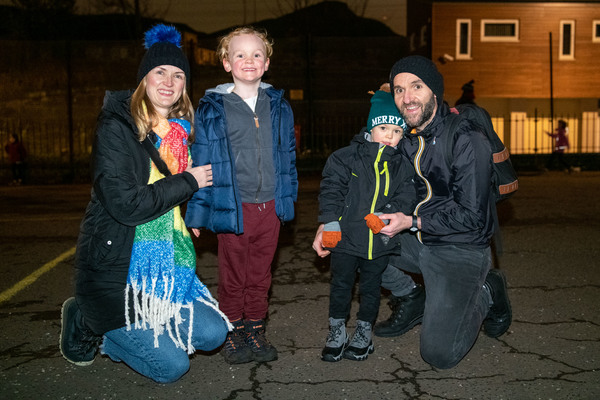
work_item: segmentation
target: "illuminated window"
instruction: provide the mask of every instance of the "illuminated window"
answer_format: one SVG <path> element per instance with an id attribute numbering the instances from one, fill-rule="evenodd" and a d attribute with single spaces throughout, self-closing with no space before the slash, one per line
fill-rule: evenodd
<path id="1" fill-rule="evenodd" d="M 456 59 L 471 59 L 471 19 L 457 19 L 456 26 Z"/>
<path id="2" fill-rule="evenodd" d="M 595 43 L 600 43 L 600 20 L 594 20 L 593 22 L 592 41 Z"/>
<path id="3" fill-rule="evenodd" d="M 519 42 L 519 21 L 515 19 L 485 19 L 481 21 L 481 42 Z"/>
<path id="4" fill-rule="evenodd" d="M 575 26 L 575 20 L 564 20 L 560 22 L 560 29 L 559 52 L 559 60 L 574 60 L 574 48 Z"/>

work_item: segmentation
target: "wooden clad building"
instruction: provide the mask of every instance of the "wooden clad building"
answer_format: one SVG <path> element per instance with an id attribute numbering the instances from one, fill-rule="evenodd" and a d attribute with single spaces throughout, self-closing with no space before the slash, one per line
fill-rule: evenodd
<path id="1" fill-rule="evenodd" d="M 563 115 L 569 115 L 575 150 L 600 152 L 600 120 L 597 115 L 600 108 L 600 2 L 505 2 L 435 1 L 431 1 L 431 56 L 445 79 L 445 100 L 452 105 L 461 96 L 463 84 L 473 80 L 477 105 L 485 106 L 492 115 L 504 115 L 505 119 L 496 121 L 507 143 L 513 142 L 516 152 L 528 153 L 551 147 L 543 132 L 552 129 L 557 119 Z M 537 124 L 544 116 L 549 118 L 545 125 L 531 127 L 538 138 L 522 137 L 530 124 Z M 520 129 L 515 122 L 515 118 L 523 122 Z"/>

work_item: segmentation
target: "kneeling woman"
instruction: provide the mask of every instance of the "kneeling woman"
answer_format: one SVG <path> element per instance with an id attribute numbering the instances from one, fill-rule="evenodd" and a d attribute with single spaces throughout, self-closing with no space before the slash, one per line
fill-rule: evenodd
<path id="1" fill-rule="evenodd" d="M 93 362 L 98 349 L 115 361 L 125 363 L 141 374 L 161 383 L 174 382 L 189 370 L 189 354 L 197 350 L 210 351 L 222 345 L 231 326 L 209 292 L 196 275 L 196 256 L 191 238 L 180 214 L 179 205 L 189 199 L 199 188 L 212 185 L 211 165 L 192 167 L 189 161 L 187 145 L 193 138 L 193 109 L 185 88 L 190 69 L 187 59 L 180 48 L 181 34 L 172 27 L 157 25 L 146 33 L 146 51 L 138 70 L 138 88 L 134 91 L 112 92 L 107 94 L 98 121 L 93 152 L 93 184 L 91 199 L 82 222 L 77 246 L 75 296 L 63 303 L 60 348 L 64 358 L 77 365 L 88 365 Z"/>

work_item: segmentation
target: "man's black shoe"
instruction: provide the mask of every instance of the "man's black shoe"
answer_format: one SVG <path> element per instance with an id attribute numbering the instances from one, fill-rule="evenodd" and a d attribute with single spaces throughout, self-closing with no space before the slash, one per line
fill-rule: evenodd
<path id="1" fill-rule="evenodd" d="M 485 284 L 491 295 L 493 303 L 490 308 L 487 316 L 483 323 L 484 331 L 486 335 L 493 338 L 497 338 L 506 332 L 510 326 L 512 321 L 512 310 L 507 291 L 507 287 L 505 275 L 499 269 L 491 269 L 486 277 Z"/>
<path id="2" fill-rule="evenodd" d="M 96 335 L 84 325 L 82 316 L 74 297 L 72 297 L 64 301 L 61 312 L 61 330 L 59 346 L 61 353 L 66 360 L 78 366 L 86 366 L 92 364 L 101 342 L 102 336 Z"/>
<path id="3" fill-rule="evenodd" d="M 393 337 L 402 335 L 418 324 L 422 322 L 424 311 L 425 301 L 426 295 L 423 287 L 417 284 L 415 288 L 408 295 L 397 297 L 391 295 L 389 303 L 392 313 L 388 319 L 375 325 L 374 330 L 375 335 L 381 337 Z"/>

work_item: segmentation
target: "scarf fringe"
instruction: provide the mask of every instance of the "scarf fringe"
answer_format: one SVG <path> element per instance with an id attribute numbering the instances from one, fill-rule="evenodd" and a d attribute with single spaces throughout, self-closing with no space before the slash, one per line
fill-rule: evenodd
<path id="1" fill-rule="evenodd" d="M 159 347 L 158 337 L 166 331 L 170 338 L 177 347 L 183 349 L 190 355 L 194 353 L 195 349 L 192 344 L 194 315 L 194 302 L 185 304 L 179 303 L 172 303 L 169 299 L 174 287 L 174 278 L 164 284 L 170 288 L 165 287 L 163 299 L 155 296 L 156 279 L 152 279 L 152 291 L 146 292 L 147 283 L 145 278 L 142 283 L 142 289 L 138 289 L 128 284 L 125 290 L 126 326 L 129 332 L 133 324 L 134 329 L 153 329 L 155 349 Z M 219 308 L 215 300 L 210 297 L 210 301 L 198 296 L 195 300 L 210 307 L 218 313 L 226 323 L 229 332 L 233 330 L 233 326 L 225 315 Z M 185 343 L 181 335 L 180 326 L 184 321 L 181 315 L 181 309 L 189 309 L 188 334 Z M 132 325 L 130 319 L 130 309 L 129 298 L 131 293 L 133 300 L 133 310 L 135 318 Z"/>

